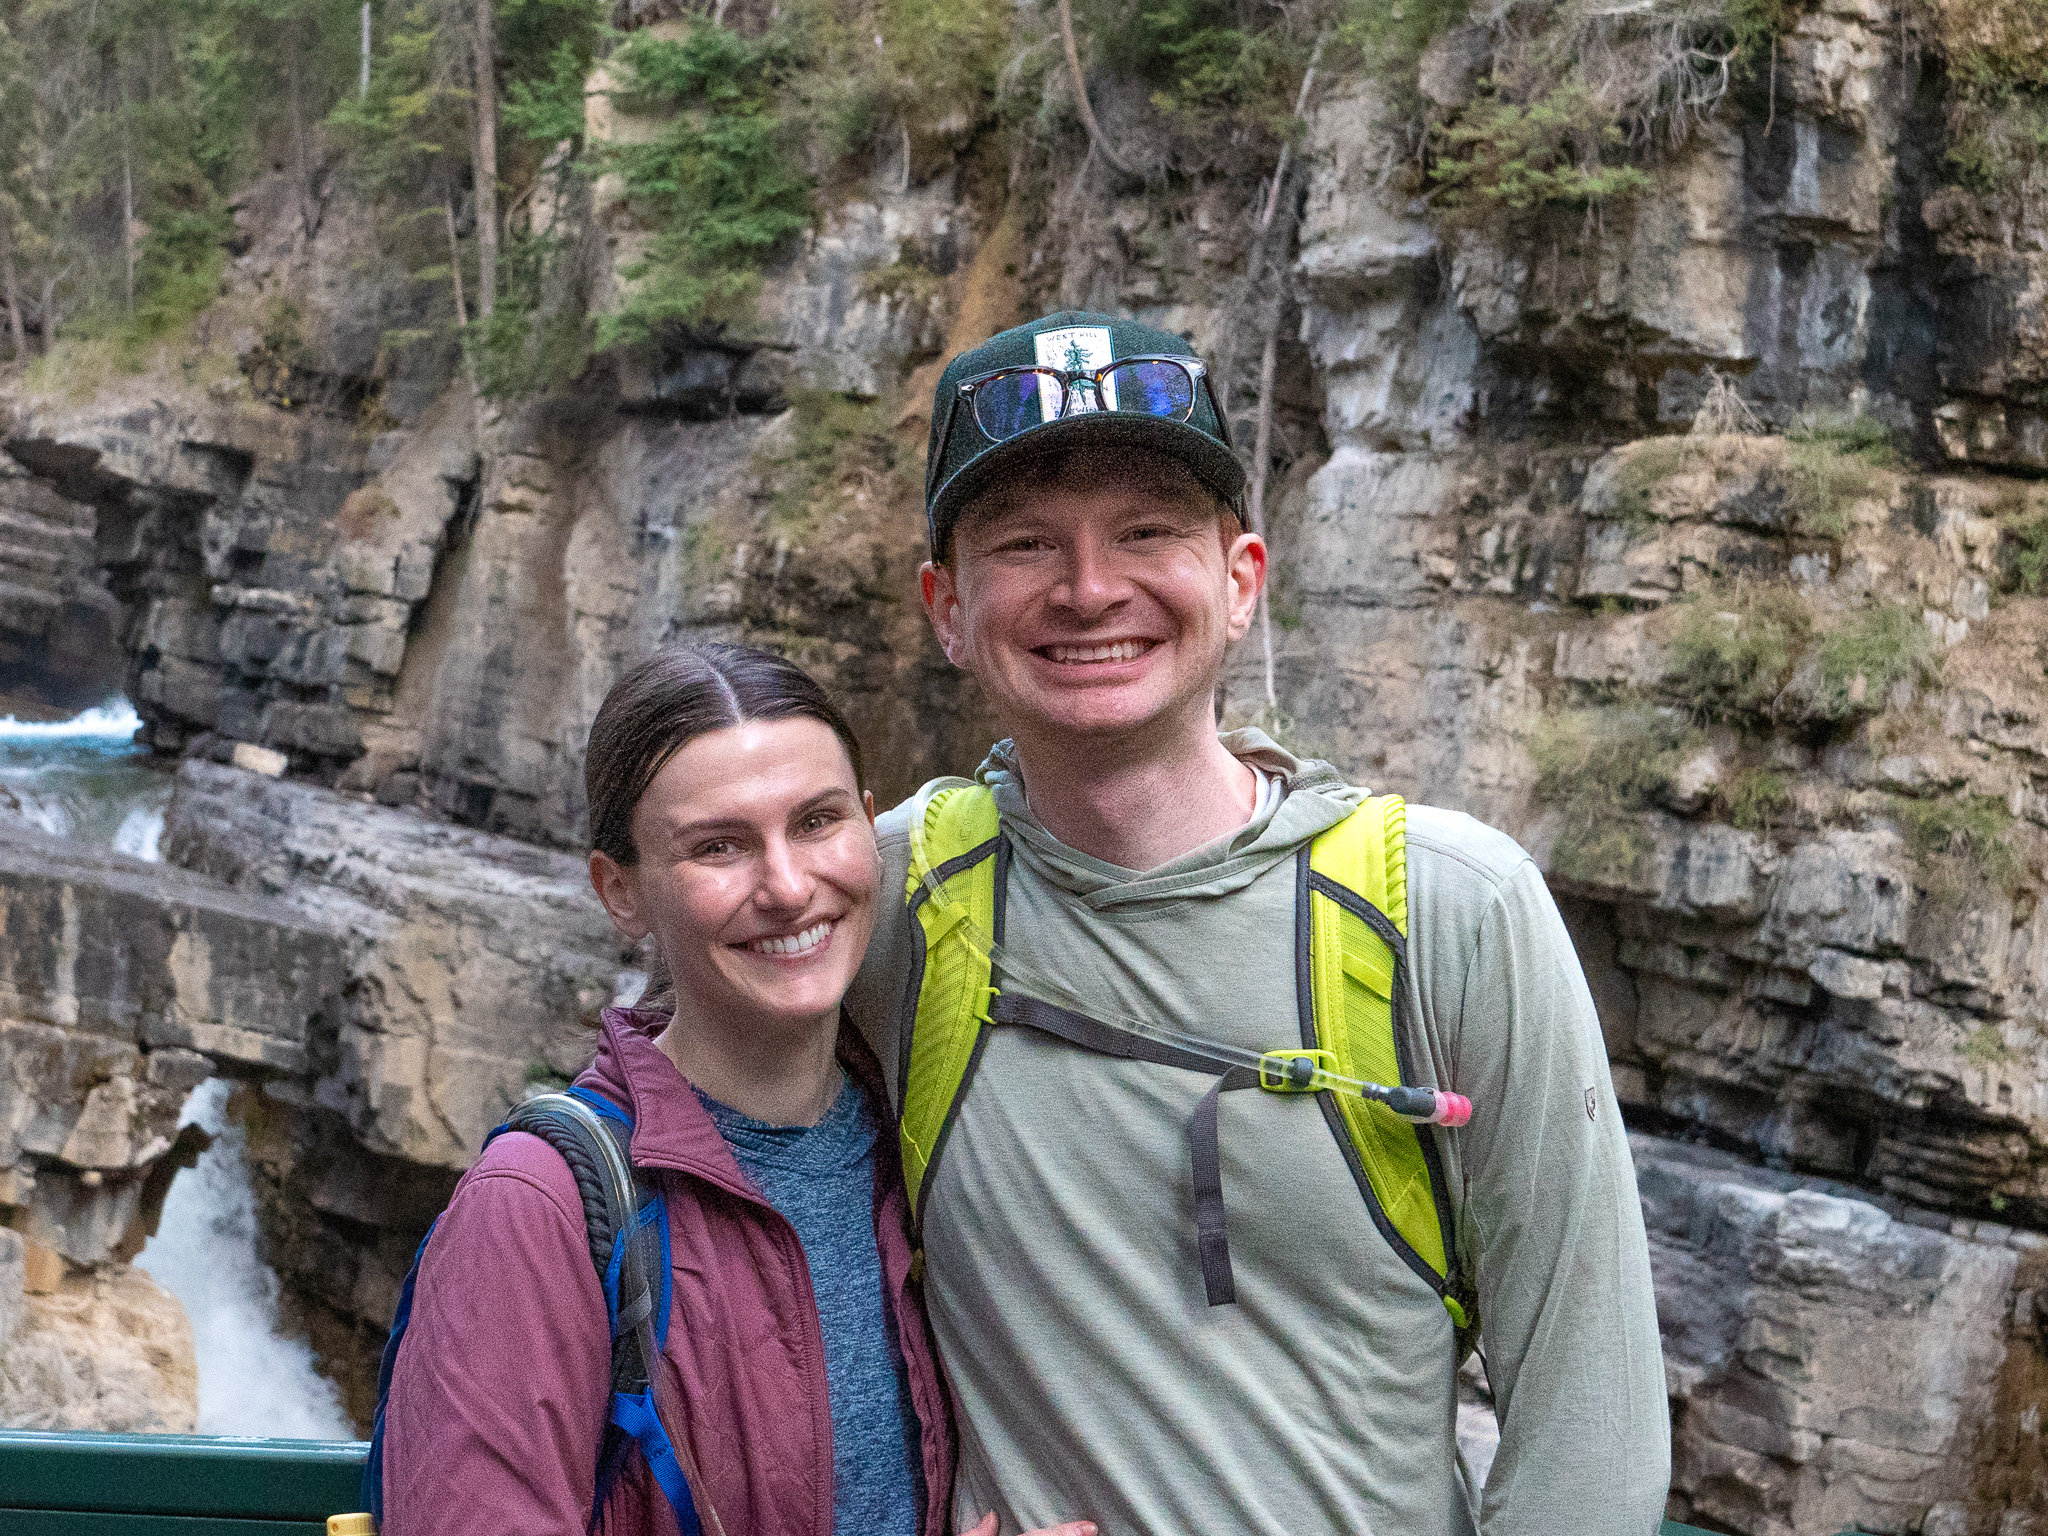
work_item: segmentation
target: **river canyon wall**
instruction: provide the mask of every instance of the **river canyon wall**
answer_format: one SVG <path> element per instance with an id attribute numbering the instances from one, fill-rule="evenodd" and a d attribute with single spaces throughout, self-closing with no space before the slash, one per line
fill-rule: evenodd
<path id="1" fill-rule="evenodd" d="M 1598 1000 L 1650 1225 L 1674 1414 L 1674 1516 L 1756 1536 L 1868 1531 L 2017 1536 L 2048 1518 L 2040 1427 L 2048 1328 L 2048 714 L 2046 226 L 2026 196 L 1964 183 L 1944 155 L 1954 93 L 1932 21 L 1882 0 L 1825 0 L 1650 155 L 1649 185 L 1606 207 L 1450 216 L 1422 193 L 1385 83 L 1337 70 L 1309 95 L 1271 251 L 1268 188 L 1237 177 L 1121 176 L 1084 150 L 1054 185 L 1024 184 L 981 148 L 884 143 L 765 274 L 758 325 L 596 363 L 574 390 L 517 405 L 480 399 L 450 357 L 385 345 L 408 302 L 339 178 L 311 232 L 267 181 L 240 200 L 240 252 L 188 344 L 135 375 L 5 377 L 0 397 L 0 684 L 14 708 L 64 709 L 125 690 L 177 781 L 157 868 L 0 829 L 0 1210 L 47 1274 L 108 1275 L 138 1249 L 169 1174 L 183 1095 L 212 1072 L 262 1084 L 249 1136 L 272 1258 L 360 1416 L 369 1360 L 417 1238 L 506 1104 L 577 1070 L 596 1010 L 642 978 L 582 886 L 580 744 L 599 699 L 632 656 L 676 636 L 739 637 L 787 649 L 847 701 L 886 800 L 980 758 L 987 716 L 927 638 L 915 597 L 924 412 L 943 355 L 1054 305 L 1120 310 L 1188 334 L 1219 366 L 1244 438 L 1269 414 L 1271 622 L 1234 653 L 1221 706 L 1387 790 L 1469 811 L 1514 833 L 1546 868 Z M 1432 102 L 1470 100 L 1502 32 L 1475 18 L 1432 42 L 1419 77 Z M 1110 136 L 1143 130 L 1144 99 L 1096 77 Z M 627 264 L 633 232 L 611 222 L 611 270 Z"/>

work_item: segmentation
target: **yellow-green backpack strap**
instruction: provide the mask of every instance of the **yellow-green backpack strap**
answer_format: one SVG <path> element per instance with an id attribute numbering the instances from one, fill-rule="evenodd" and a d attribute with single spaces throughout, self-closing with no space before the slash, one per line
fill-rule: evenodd
<path id="1" fill-rule="evenodd" d="M 1398 795 L 1370 798 L 1343 821 L 1316 837 L 1307 853 L 1298 908 L 1298 957 L 1306 976 L 1304 1038 L 1334 1054 L 1336 1072 L 1375 1083 L 1413 1085 L 1417 1082 L 1396 1017 L 1407 935 L 1405 803 Z M 1463 1329 L 1477 1322 L 1471 1292 L 1453 1272 L 1454 1237 L 1447 1188 L 1430 1130 L 1410 1124 L 1381 1104 L 1347 1095 L 1319 1094 L 1379 1229 L 1408 1265 L 1437 1290 L 1454 1322 Z"/>
<path id="2" fill-rule="evenodd" d="M 910 868 L 904 892 L 913 935 L 912 963 L 898 1044 L 901 1159 L 913 1215 L 919 1214 L 923 1185 L 936 1159 L 978 1052 L 991 996 L 991 964 L 985 938 L 999 936 L 999 823 L 993 793 L 979 784 L 948 787 L 921 795 L 912 808 Z"/>

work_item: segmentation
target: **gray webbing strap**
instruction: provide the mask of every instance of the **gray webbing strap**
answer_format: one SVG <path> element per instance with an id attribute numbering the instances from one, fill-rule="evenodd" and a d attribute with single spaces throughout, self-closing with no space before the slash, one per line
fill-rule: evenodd
<path id="1" fill-rule="evenodd" d="M 991 1022 L 1028 1028 L 1098 1054 L 1206 1073 L 1218 1078 L 1196 1107 L 1187 1127 L 1195 1211 L 1197 1243 L 1207 1302 L 1211 1307 L 1235 1303 L 1234 1271 L 1229 1253 L 1221 1175 L 1219 1133 L 1220 1093 L 1258 1086 L 1258 1076 L 1252 1070 L 1168 1045 L 1041 1000 L 1000 992 L 993 998 L 988 1016 Z"/>

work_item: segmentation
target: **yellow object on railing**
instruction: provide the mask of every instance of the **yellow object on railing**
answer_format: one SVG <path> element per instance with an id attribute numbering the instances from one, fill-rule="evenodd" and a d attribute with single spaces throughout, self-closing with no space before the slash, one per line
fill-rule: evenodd
<path id="1" fill-rule="evenodd" d="M 326 1522 L 327 1536 L 377 1536 L 377 1524 L 374 1516 L 365 1511 L 331 1515 Z"/>

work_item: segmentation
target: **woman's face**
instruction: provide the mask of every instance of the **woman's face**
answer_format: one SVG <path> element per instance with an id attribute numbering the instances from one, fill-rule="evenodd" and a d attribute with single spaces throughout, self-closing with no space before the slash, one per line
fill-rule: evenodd
<path id="1" fill-rule="evenodd" d="M 592 882 L 621 932 L 634 940 L 653 933 L 676 988 L 678 1019 L 757 1029 L 807 1025 L 835 1017 L 869 942 L 875 919 L 879 870 L 870 799 L 858 789 L 849 757 L 830 727 L 812 718 L 794 718 L 719 729 L 691 740 L 662 767 L 634 808 L 632 828 L 639 863 L 625 869 L 602 853 L 591 854 Z"/>

